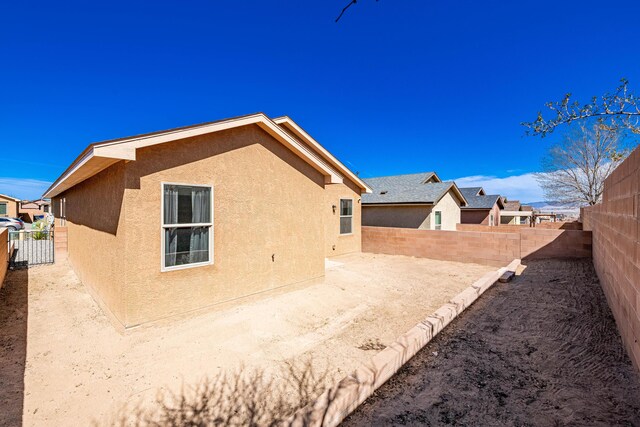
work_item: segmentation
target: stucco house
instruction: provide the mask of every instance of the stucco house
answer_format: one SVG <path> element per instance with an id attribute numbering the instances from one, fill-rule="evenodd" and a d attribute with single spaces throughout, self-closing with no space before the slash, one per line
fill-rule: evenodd
<path id="1" fill-rule="evenodd" d="M 519 200 L 504 201 L 504 208 L 501 212 L 501 216 L 500 223 L 504 225 L 530 225 L 533 214 L 533 210 L 531 206 L 521 205 Z"/>
<path id="2" fill-rule="evenodd" d="M 370 194 L 364 194 L 362 198 L 362 224 L 369 226 L 396 227 L 435 230 L 456 230 L 456 226 L 461 220 L 461 207 L 467 206 L 467 200 L 454 182 L 442 182 L 435 172 L 426 172 L 422 173 L 370 178 L 365 180 L 372 190 Z"/>
<path id="3" fill-rule="evenodd" d="M 20 218 L 24 221 L 30 223 L 34 221 L 34 217 L 38 215 L 42 215 L 50 212 L 50 201 L 42 199 L 30 201 L 28 200 L 24 200 L 20 202 L 19 213 Z"/>
<path id="4" fill-rule="evenodd" d="M 261 113 L 91 144 L 48 189 L 43 197 L 51 198 L 56 224 L 68 226 L 68 259 L 78 276 L 118 327 L 126 328 L 194 311 L 324 276 L 325 257 L 361 250 L 361 195 L 371 189 L 289 117 L 272 119 Z"/>
<path id="5" fill-rule="evenodd" d="M 500 215 L 501 209 L 504 209 L 503 200 L 500 195 L 487 195 L 482 187 L 469 187 L 465 188 L 460 188 L 460 190 L 468 202 L 466 206 L 461 207 L 461 224 L 476 224 L 492 226 L 498 226 L 500 223 Z"/>
<path id="6" fill-rule="evenodd" d="M 17 218 L 18 216 L 18 211 L 19 207 L 20 199 L 15 198 L 7 195 L 0 194 L 0 217 L 4 217 Z"/>

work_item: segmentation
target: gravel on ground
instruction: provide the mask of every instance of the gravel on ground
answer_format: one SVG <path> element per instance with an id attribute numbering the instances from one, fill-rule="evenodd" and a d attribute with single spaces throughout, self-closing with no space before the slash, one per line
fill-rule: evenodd
<path id="1" fill-rule="evenodd" d="M 590 260 L 543 260 L 526 262 L 526 269 L 511 283 L 498 283 L 422 350 L 344 422 L 344 426 L 415 425 L 507 426 L 622 425 L 640 426 L 640 376 L 625 353 L 610 310 Z"/>

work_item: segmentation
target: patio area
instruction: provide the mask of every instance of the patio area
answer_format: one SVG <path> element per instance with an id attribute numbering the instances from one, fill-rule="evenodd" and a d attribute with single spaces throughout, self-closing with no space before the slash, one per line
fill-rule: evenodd
<path id="1" fill-rule="evenodd" d="M 111 424 L 123 405 L 150 406 L 159 391 L 176 391 L 225 372 L 261 369 L 276 374 L 284 362 L 307 361 L 317 372 L 327 372 L 321 379 L 328 384 L 343 377 L 466 287 L 496 267 L 398 256 L 357 253 L 334 258 L 327 262 L 326 276 L 322 282 L 305 283 L 248 301 L 218 307 L 190 317 L 118 333 L 66 263 L 10 272 L 0 292 L 0 402 L 0 425 L 66 425 L 71 419 L 76 425 Z"/>

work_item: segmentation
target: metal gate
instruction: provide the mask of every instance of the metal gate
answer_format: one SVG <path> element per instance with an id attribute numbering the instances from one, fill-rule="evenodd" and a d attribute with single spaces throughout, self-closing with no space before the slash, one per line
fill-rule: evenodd
<path id="1" fill-rule="evenodd" d="M 27 268 L 34 265 L 53 263 L 55 259 L 54 254 L 54 233 L 53 228 L 46 230 L 31 230 L 9 231 L 9 245 L 13 245 L 13 253 L 10 259 L 9 267 L 12 269 L 21 268 Z"/>

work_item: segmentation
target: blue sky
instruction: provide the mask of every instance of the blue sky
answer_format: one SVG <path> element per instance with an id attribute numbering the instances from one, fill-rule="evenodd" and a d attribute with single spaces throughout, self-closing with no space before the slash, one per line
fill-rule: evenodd
<path id="1" fill-rule="evenodd" d="M 621 77 L 627 77 L 635 91 L 640 93 L 640 29 L 636 21 L 640 13 L 640 2 L 550 1 L 522 2 L 432 2 L 421 0 L 359 0 L 336 25 L 334 19 L 347 1 L 218 2 L 212 0 L 183 2 L 4 2 L 0 16 L 0 161 L 0 192 L 24 198 L 36 198 L 90 142 L 262 111 L 271 116 L 289 114 L 341 160 L 364 177 L 435 170 L 444 179 L 467 177 L 462 184 L 486 184 L 491 191 L 527 201 L 540 200 L 541 194 L 530 174 L 539 169 L 542 154 L 558 135 L 544 139 L 525 137 L 520 121 L 533 120 L 546 101 L 559 99 L 566 91 L 586 101 L 592 96 L 615 89 Z"/>

